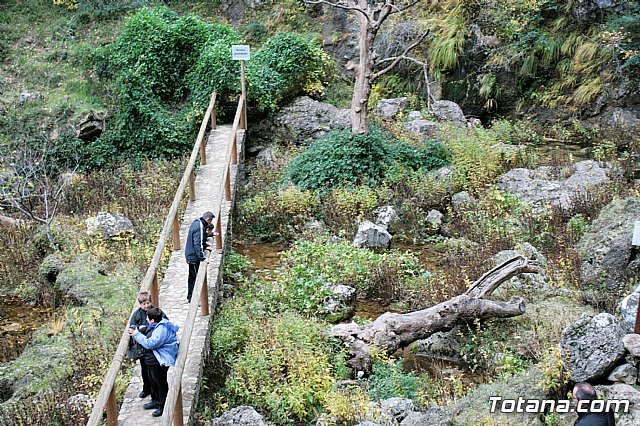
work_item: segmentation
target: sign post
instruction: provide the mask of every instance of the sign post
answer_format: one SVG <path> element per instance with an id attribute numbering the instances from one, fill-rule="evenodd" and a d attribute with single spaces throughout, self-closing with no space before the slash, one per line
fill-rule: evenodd
<path id="1" fill-rule="evenodd" d="M 244 106 L 243 110 L 241 127 L 245 130 L 247 127 L 247 101 L 246 92 L 245 73 L 245 69 L 244 60 L 250 60 L 250 45 L 232 45 L 232 60 L 240 60 L 241 70 L 241 83 L 242 95 L 244 99 Z"/>

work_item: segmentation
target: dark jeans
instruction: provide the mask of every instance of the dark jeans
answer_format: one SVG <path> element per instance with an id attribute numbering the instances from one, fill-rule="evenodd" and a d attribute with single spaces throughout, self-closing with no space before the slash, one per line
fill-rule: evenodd
<path id="1" fill-rule="evenodd" d="M 188 263 L 189 269 L 188 284 L 188 288 L 187 299 L 190 303 L 199 268 L 200 264 L 200 262 L 194 264 L 192 263 Z"/>
<path id="2" fill-rule="evenodd" d="M 147 366 L 145 361 L 144 356 L 140 359 L 141 370 L 141 374 L 143 383 L 143 386 L 142 391 L 147 394 L 151 396 L 152 392 L 151 380 L 149 376 L 148 366 Z"/>
<path id="3" fill-rule="evenodd" d="M 155 365 L 148 365 L 147 367 L 149 375 L 151 382 L 151 390 L 152 400 L 158 403 L 163 407 L 168 393 L 168 389 L 167 374 L 169 367 L 165 366 Z"/>

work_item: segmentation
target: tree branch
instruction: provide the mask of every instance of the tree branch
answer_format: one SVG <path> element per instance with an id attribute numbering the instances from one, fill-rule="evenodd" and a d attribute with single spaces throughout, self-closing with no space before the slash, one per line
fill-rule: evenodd
<path id="1" fill-rule="evenodd" d="M 410 60 L 417 62 L 419 62 L 415 59 L 405 56 L 412 50 L 416 47 L 426 38 L 429 33 L 428 29 L 410 45 L 404 50 L 402 54 L 394 57 L 385 58 L 377 61 L 376 66 L 384 62 L 392 62 L 387 67 L 375 73 L 370 76 L 370 80 L 372 83 L 376 79 L 390 71 L 403 59 Z"/>

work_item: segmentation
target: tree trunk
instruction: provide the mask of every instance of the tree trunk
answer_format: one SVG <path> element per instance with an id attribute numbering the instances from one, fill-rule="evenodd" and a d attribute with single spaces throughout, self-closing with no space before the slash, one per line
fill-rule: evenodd
<path id="1" fill-rule="evenodd" d="M 359 65 L 350 64 L 349 68 L 355 71 L 355 81 L 354 90 L 351 107 L 352 132 L 362 134 L 368 134 L 367 110 L 369 98 L 373 81 L 370 80 L 373 69 L 373 62 L 374 58 L 373 45 L 377 31 L 369 22 L 365 16 L 360 14 L 355 14 L 360 25 L 359 44 Z"/>
<path id="2" fill-rule="evenodd" d="M 490 271 L 478 280 L 463 294 L 429 308 L 405 314 L 385 313 L 368 325 L 360 326 L 355 323 L 336 325 L 329 331 L 329 335 L 341 338 L 347 346 L 351 358 L 348 363 L 356 372 L 360 371 L 369 372 L 371 365 L 371 347 L 391 354 L 417 340 L 426 338 L 439 331 L 448 331 L 458 324 L 471 323 L 476 319 L 485 319 L 495 317 L 503 318 L 521 315 L 525 313 L 524 299 L 513 296 L 509 302 L 487 300 L 483 298 L 488 296 L 502 283 L 512 277 L 521 273 L 537 273 L 541 271 L 538 265 L 524 257 L 518 255 Z"/>

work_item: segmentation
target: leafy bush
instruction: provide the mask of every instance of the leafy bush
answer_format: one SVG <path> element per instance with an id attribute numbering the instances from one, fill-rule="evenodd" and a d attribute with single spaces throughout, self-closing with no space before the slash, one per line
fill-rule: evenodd
<path id="1" fill-rule="evenodd" d="M 373 186 L 382 181 L 390 167 L 395 164 L 414 169 L 429 169 L 446 164 L 449 156 L 447 149 L 439 143 L 427 142 L 424 146 L 414 147 L 391 138 L 378 129 L 374 129 L 367 135 L 354 133 L 349 130 L 340 130 L 331 132 L 304 151 L 289 164 L 283 176 L 283 182 L 291 181 L 302 189 L 325 190 L 330 187 L 344 185 L 368 185 Z"/>
<path id="2" fill-rule="evenodd" d="M 420 382 L 413 372 L 403 372 L 402 362 L 379 356 L 375 358 L 372 366 L 373 372 L 369 379 L 370 388 L 369 389 L 369 395 L 374 400 L 386 399 L 396 397 L 411 399 L 416 399 Z"/>
<path id="3" fill-rule="evenodd" d="M 375 190 L 365 185 L 361 185 L 353 188 L 345 187 L 338 187 L 333 189 L 327 193 L 322 202 L 322 215 L 326 224 L 333 230 L 337 232 L 343 230 L 351 234 L 363 219 L 372 219 L 373 211 L 379 204 L 378 196 Z"/>
<path id="4" fill-rule="evenodd" d="M 269 417 L 281 424 L 294 424 L 296 420 L 304 422 L 309 421 L 315 416 L 319 405 L 324 399 L 326 394 L 335 384 L 333 358 L 330 345 L 322 338 L 321 328 L 318 323 L 312 320 L 306 320 L 291 312 L 277 317 L 263 320 L 257 332 L 248 337 L 246 345 L 234 361 L 226 385 L 233 398 L 239 403 L 251 405 L 260 411 L 268 413 Z"/>
<path id="5" fill-rule="evenodd" d="M 308 41 L 292 33 L 280 33 L 266 42 L 247 64 L 247 80 L 249 97 L 257 103 L 257 107 L 262 110 L 275 110 L 285 100 L 312 87 L 322 86 L 324 63 L 328 58 L 320 48 Z"/>

